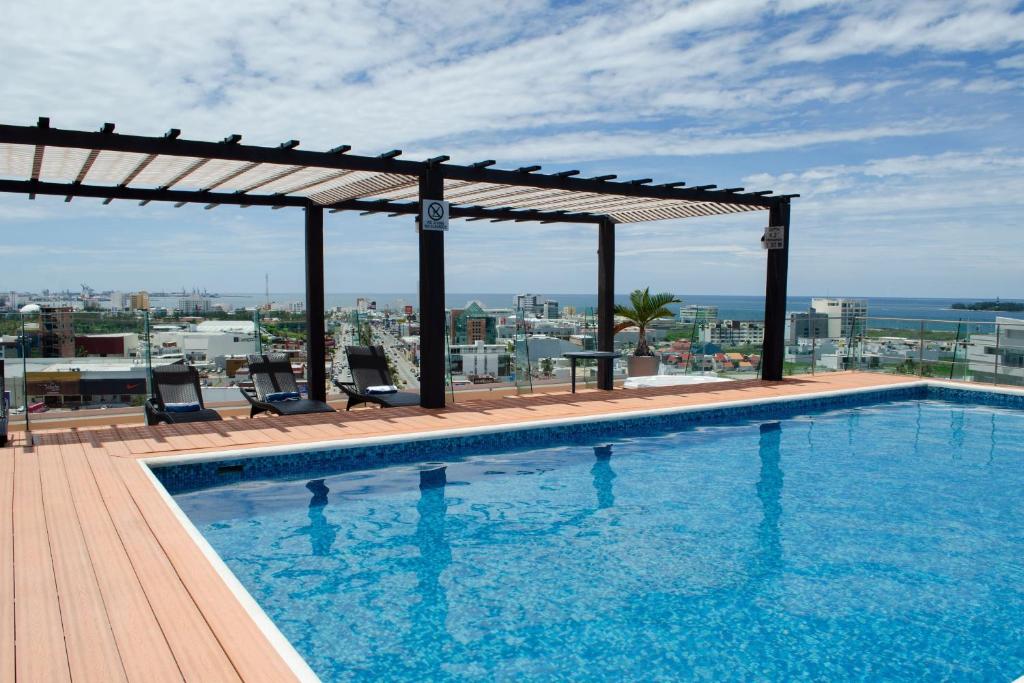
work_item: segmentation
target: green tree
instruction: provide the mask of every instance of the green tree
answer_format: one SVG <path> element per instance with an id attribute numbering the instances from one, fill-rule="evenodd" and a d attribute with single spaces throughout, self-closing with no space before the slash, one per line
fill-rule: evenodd
<path id="1" fill-rule="evenodd" d="M 638 341 L 633 356 L 654 356 L 647 343 L 646 336 L 646 329 L 654 320 L 673 317 L 673 313 L 666 307 L 670 304 L 681 302 L 672 294 L 668 293 L 650 294 L 649 288 L 635 290 L 630 294 L 631 307 L 615 305 L 614 314 L 626 319 L 614 327 L 614 333 L 633 326 L 638 327 Z"/>
<path id="2" fill-rule="evenodd" d="M 540 362 L 540 370 L 544 376 L 549 377 L 552 375 L 554 368 L 554 363 L 553 359 L 549 358 L 543 358 Z"/>

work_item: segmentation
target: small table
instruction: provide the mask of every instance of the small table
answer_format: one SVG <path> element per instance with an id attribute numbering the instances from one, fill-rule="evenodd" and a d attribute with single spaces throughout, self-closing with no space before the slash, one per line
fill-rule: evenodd
<path id="1" fill-rule="evenodd" d="M 621 353 L 608 351 L 583 351 L 579 352 L 571 352 L 563 354 L 563 357 L 571 360 L 571 381 L 572 393 L 575 393 L 576 387 L 576 364 L 578 359 L 613 359 L 621 357 Z"/>

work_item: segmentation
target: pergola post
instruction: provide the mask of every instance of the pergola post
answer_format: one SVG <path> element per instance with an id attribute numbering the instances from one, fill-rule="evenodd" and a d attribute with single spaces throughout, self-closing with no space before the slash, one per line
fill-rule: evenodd
<path id="1" fill-rule="evenodd" d="M 307 341 L 306 345 L 307 367 L 306 375 L 309 399 L 326 402 L 325 345 L 324 257 L 323 236 L 323 207 L 308 204 L 305 210 L 305 256 Z"/>
<path id="2" fill-rule="evenodd" d="M 610 217 L 604 217 L 599 224 L 598 269 L 598 316 L 597 351 L 614 351 L 614 309 L 615 223 Z M 598 359 L 597 385 L 599 389 L 612 390 L 613 384 L 612 359 Z"/>
<path id="3" fill-rule="evenodd" d="M 419 242 L 419 312 L 420 334 L 420 405 L 425 408 L 443 408 L 445 404 L 445 283 L 444 258 L 444 231 L 423 230 L 421 225 L 418 230 Z M 440 165 L 430 163 L 420 177 L 419 196 L 421 208 L 423 200 L 430 199 L 442 200 L 444 196 L 444 181 Z"/>
<path id="4" fill-rule="evenodd" d="M 767 257 L 766 287 L 764 321 L 764 339 L 762 348 L 761 371 L 762 379 L 774 381 L 782 380 L 785 348 L 785 321 L 787 301 L 788 258 L 790 239 L 790 204 L 787 198 L 773 204 L 769 210 L 769 226 L 783 226 L 784 231 L 783 249 L 769 249 Z"/>

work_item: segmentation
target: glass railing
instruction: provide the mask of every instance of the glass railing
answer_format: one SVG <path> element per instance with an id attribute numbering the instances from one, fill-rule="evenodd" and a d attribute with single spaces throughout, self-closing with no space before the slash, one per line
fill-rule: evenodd
<path id="1" fill-rule="evenodd" d="M 284 352 L 293 356 L 296 364 L 305 364 L 305 322 L 303 314 L 242 312 L 230 314 L 211 312 L 188 316 L 155 314 L 145 311 L 79 311 L 67 306 L 44 306 L 17 313 L 0 314 L 0 355 L 4 360 L 4 383 L 13 413 L 60 413 L 68 411 L 115 410 L 136 413 L 152 392 L 152 368 L 182 362 L 198 369 L 205 402 L 218 407 L 246 404 L 239 387 L 248 383 L 247 356 L 254 353 Z"/>
<path id="2" fill-rule="evenodd" d="M 151 392 L 152 368 L 171 363 L 187 363 L 199 371 L 206 403 L 216 406 L 246 405 L 240 389 L 249 385 L 247 357 L 250 353 L 288 353 L 297 369 L 307 366 L 305 314 L 296 312 L 209 313 L 195 316 L 158 315 L 142 311 L 80 311 L 57 306 L 26 313 L 0 313 L 0 354 L 13 425 L 22 413 L 110 410 L 136 415 Z M 880 317 L 834 318 L 807 316 L 787 319 L 784 367 L 785 376 L 851 370 L 1024 386 L 1024 321 L 1006 319 L 990 322 Z M 661 359 L 660 374 L 712 374 L 736 380 L 760 377 L 763 353 L 763 321 L 731 320 L 653 329 L 648 338 Z M 548 337 L 535 348 L 533 336 L 524 336 L 519 347 L 528 346 L 529 363 L 523 362 L 525 347 L 517 360 L 515 345 L 474 347 L 447 345 L 447 390 L 451 399 L 460 392 L 532 386 L 532 391 L 569 383 L 568 364 L 560 357 L 567 342 Z M 380 344 L 386 348 L 393 375 L 403 391 L 419 391 L 418 355 L 415 340 L 403 338 L 403 326 L 351 314 L 328 316 L 327 377 L 349 382 L 343 347 L 347 344 Z M 616 338 L 616 349 L 624 356 L 614 363 L 616 381 L 624 378 L 632 349 L 627 332 Z M 596 366 L 580 363 L 577 378 L 579 387 L 596 386 Z M 584 341 L 597 335 L 584 319 L 575 329 Z M 330 392 L 337 398 L 338 391 L 331 382 Z"/>
<path id="3" fill-rule="evenodd" d="M 858 318 L 857 329 L 849 340 L 845 367 L 857 370 L 983 383 L 1024 386 L 1024 320 L 1005 319 L 996 321 L 929 320 L 883 317 Z"/>
<path id="4" fill-rule="evenodd" d="M 659 374 L 676 375 L 696 375 L 705 374 L 732 379 L 753 379 L 760 376 L 763 347 L 764 326 L 761 320 L 726 320 L 716 321 L 702 320 L 697 322 L 675 325 L 667 329 L 657 328 L 648 331 L 648 342 L 661 359 Z M 617 347 L 623 354 L 626 364 L 634 346 L 617 337 Z"/>

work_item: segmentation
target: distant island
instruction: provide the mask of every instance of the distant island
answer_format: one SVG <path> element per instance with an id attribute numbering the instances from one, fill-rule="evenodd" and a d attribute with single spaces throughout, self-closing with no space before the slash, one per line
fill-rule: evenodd
<path id="1" fill-rule="evenodd" d="M 984 301 L 967 304 L 961 303 L 954 303 L 951 309 L 960 310 L 987 311 L 1014 312 L 1019 312 L 1024 311 L 1024 303 L 1010 302 L 1004 302 L 997 300 L 993 301 Z"/>

